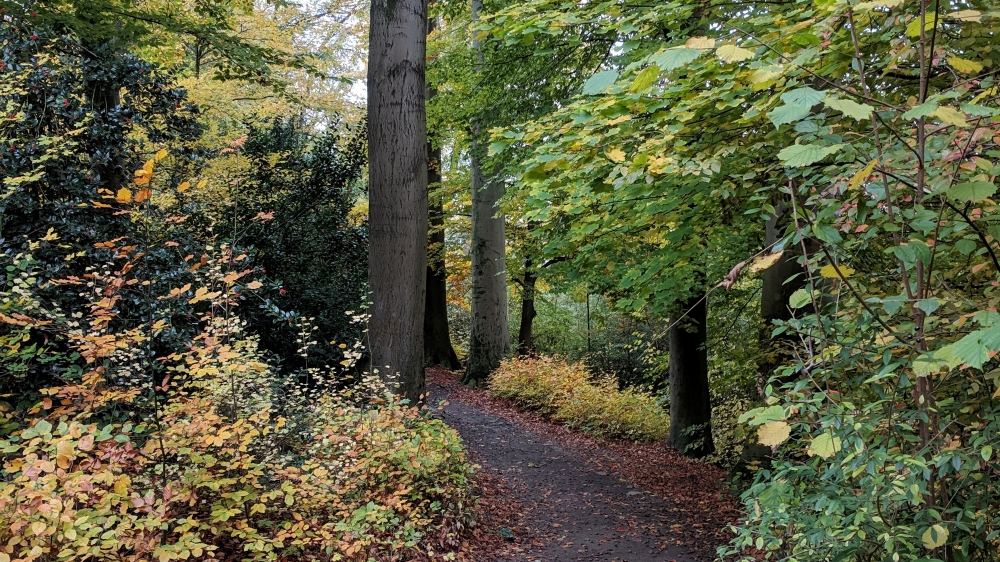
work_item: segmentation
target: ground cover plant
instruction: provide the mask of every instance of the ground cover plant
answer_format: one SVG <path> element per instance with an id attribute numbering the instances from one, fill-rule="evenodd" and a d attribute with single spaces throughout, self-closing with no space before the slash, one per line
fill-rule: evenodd
<path id="1" fill-rule="evenodd" d="M 507 398 L 524 407 L 547 415 L 572 428 L 579 428 L 598 437 L 628 439 L 638 441 L 660 441 L 664 439 L 669 428 L 669 419 L 653 395 L 631 388 L 619 390 L 617 380 L 611 377 L 595 377 L 580 363 L 572 363 L 559 358 L 544 357 L 516 359 L 503 363 L 488 381 L 489 392 L 495 396 Z"/>

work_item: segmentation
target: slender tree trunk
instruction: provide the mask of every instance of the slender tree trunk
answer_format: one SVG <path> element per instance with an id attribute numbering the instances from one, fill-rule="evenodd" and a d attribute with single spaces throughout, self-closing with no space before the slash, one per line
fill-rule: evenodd
<path id="1" fill-rule="evenodd" d="M 427 260 L 427 143 L 425 109 L 425 67 L 427 20 L 426 5 L 423 0 L 394 0 L 390 2 L 371 2 L 368 84 L 368 137 L 370 192 L 369 196 L 370 218 L 369 276 L 372 302 L 369 332 L 373 368 L 386 378 L 398 373 L 399 393 L 414 401 L 421 399 L 425 390 L 424 374 L 423 323 Z"/>
<path id="2" fill-rule="evenodd" d="M 533 320 L 537 314 L 535 308 L 535 290 L 537 278 L 530 258 L 525 259 L 522 288 L 521 317 L 518 336 L 518 355 L 530 355 L 534 353 L 533 334 Z"/>
<path id="3" fill-rule="evenodd" d="M 510 352 L 508 325 L 505 253 L 505 220 L 498 207 L 504 191 L 504 183 L 495 178 L 484 179 L 482 164 L 483 151 L 480 142 L 482 133 L 479 129 L 479 121 L 473 121 L 471 129 L 472 249 L 472 262 L 471 321 L 469 355 L 463 382 L 472 385 L 481 384 Z M 472 0 L 472 21 L 478 21 L 478 13 L 482 8 L 481 0 Z M 473 38 L 473 45 L 481 64 L 483 60 L 478 39 Z"/>
<path id="4" fill-rule="evenodd" d="M 686 317 L 676 323 L 672 320 L 672 326 L 668 331 L 669 353 L 670 417 L 669 444 L 688 456 L 699 458 L 714 452 L 711 423 L 711 407 L 708 378 L 707 355 L 707 305 L 703 295 L 697 295 L 682 303 L 678 317 L 686 311 L 690 310 Z"/>
<path id="5" fill-rule="evenodd" d="M 440 146 L 435 147 L 432 141 L 433 134 L 428 132 L 427 150 L 428 154 L 427 172 L 429 203 L 429 248 L 427 274 L 427 290 L 424 315 L 424 357 L 426 366 L 441 365 L 452 370 L 459 370 L 461 366 L 451 341 L 447 310 L 447 277 L 444 246 L 445 240 L 443 202 L 440 196 L 432 195 L 430 191 L 441 184 L 441 151 Z M 436 94 L 436 89 L 428 82 L 426 86 L 426 100 L 431 100 Z M 436 24 L 434 19 L 428 19 L 427 35 L 431 34 Z"/>

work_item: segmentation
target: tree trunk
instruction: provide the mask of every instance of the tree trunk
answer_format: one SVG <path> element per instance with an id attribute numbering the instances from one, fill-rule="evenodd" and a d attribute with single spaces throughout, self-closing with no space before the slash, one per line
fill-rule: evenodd
<path id="1" fill-rule="evenodd" d="M 672 321 L 668 332 L 669 352 L 670 417 L 669 444 L 687 456 L 699 458 L 714 452 L 711 423 L 711 407 L 708 378 L 707 355 L 707 305 L 703 295 L 697 295 L 682 303 L 678 318 L 686 311 L 691 310 L 681 321 Z"/>
<path id="2" fill-rule="evenodd" d="M 498 207 L 504 191 L 504 183 L 494 178 L 484 179 L 482 167 L 483 152 L 480 145 L 481 135 L 478 120 L 471 124 L 471 148 L 472 230 L 471 275 L 472 279 L 470 339 L 466 370 L 462 382 L 474 386 L 481 384 L 510 352 L 508 325 L 505 255 L 505 220 Z M 478 20 L 478 14 L 482 7 L 481 0 L 472 0 L 472 20 L 474 25 Z M 473 46 L 481 65 L 483 61 L 479 40 L 473 36 Z"/>
<path id="3" fill-rule="evenodd" d="M 428 266 L 426 271 L 427 291 L 424 315 L 424 354 L 426 366 L 441 365 L 453 371 L 462 368 L 451 342 L 447 310 L 447 277 L 444 247 L 445 243 L 443 205 L 440 197 L 432 197 L 429 212 L 430 225 Z M 428 181 L 430 185 L 440 183 L 440 149 L 433 149 L 428 142 L 430 158 L 428 164 Z"/>
<path id="4" fill-rule="evenodd" d="M 423 319 L 427 265 L 427 143 L 425 109 L 426 3 L 422 0 L 395 0 L 388 3 L 372 2 L 370 14 L 368 88 L 368 137 L 370 192 L 369 196 L 370 216 L 369 276 L 372 302 L 369 332 L 373 368 L 385 379 L 398 373 L 399 393 L 415 402 L 424 395 Z"/>
<path id="5" fill-rule="evenodd" d="M 535 289 L 537 277 L 533 269 L 532 259 L 526 257 L 525 261 L 522 288 L 521 317 L 518 338 L 518 355 L 530 355 L 534 353 L 533 335 L 532 337 L 533 320 L 537 314 L 534 306 L 535 300 Z"/>
<path id="6" fill-rule="evenodd" d="M 788 306 L 790 295 L 809 283 L 799 262 L 802 255 L 799 245 L 784 248 L 783 257 L 772 266 L 762 272 L 761 307 L 761 322 L 759 334 L 759 350 L 757 371 L 758 381 L 758 391 L 762 393 L 764 387 L 776 369 L 787 361 L 790 355 L 790 350 L 798 343 L 792 333 L 771 338 L 775 320 L 787 320 L 791 318 L 791 312 Z M 775 214 L 770 217 L 765 228 L 765 243 L 768 247 L 777 242 L 783 235 L 788 219 L 787 215 L 790 210 L 782 202 L 774 204 Z M 807 240 L 807 245 L 813 243 Z"/>

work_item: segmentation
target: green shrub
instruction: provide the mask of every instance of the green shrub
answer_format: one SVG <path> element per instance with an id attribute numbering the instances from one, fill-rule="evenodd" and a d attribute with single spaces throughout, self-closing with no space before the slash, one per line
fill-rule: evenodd
<path id="1" fill-rule="evenodd" d="M 593 377 L 588 374 L 584 365 L 550 357 L 517 359 L 505 363 L 491 377 L 489 388 L 491 395 L 510 399 L 522 406 L 549 416 L 569 427 L 582 429 L 588 433 L 605 438 L 621 438 L 639 441 L 658 441 L 666 438 L 669 426 L 669 418 L 652 395 L 634 389 L 618 390 L 616 381 L 610 377 Z"/>

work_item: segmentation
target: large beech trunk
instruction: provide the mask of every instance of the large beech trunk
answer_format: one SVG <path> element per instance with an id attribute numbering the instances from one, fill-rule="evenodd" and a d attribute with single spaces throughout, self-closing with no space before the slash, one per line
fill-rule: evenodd
<path id="1" fill-rule="evenodd" d="M 711 423 L 711 406 L 709 390 L 707 352 L 707 305 L 703 295 L 697 295 L 682 303 L 677 318 L 689 310 L 687 315 L 679 321 L 671 320 L 671 327 L 668 332 L 669 352 L 670 417 L 669 444 L 688 456 L 699 458 L 714 452 Z"/>
<path id="2" fill-rule="evenodd" d="M 535 309 L 535 290 L 537 277 L 533 268 L 532 260 L 528 257 L 525 261 L 522 283 L 521 316 L 518 337 L 518 355 L 530 355 L 534 353 L 533 334 L 533 321 L 537 313 Z"/>
<path id="3" fill-rule="evenodd" d="M 370 234 L 369 273 L 372 302 L 369 332 L 373 368 L 385 378 L 398 374 L 399 393 L 416 402 L 425 392 L 424 370 L 423 323 L 427 260 L 427 143 L 425 109 L 425 70 L 427 17 L 425 0 L 396 0 L 388 3 L 372 1 L 370 11 L 368 86 L 368 122 Z"/>
<path id="4" fill-rule="evenodd" d="M 480 141 L 483 134 L 475 120 L 471 125 L 471 148 L 472 231 L 471 266 L 472 287 L 471 294 L 471 320 L 469 350 L 466 370 L 462 381 L 473 386 L 481 384 L 510 352 L 508 325 L 505 253 L 505 218 L 499 211 L 498 204 L 504 193 L 504 183 L 495 177 L 484 178 L 482 166 L 483 152 Z M 472 0 L 472 21 L 476 22 L 482 6 L 481 0 Z M 473 46 L 481 65 L 483 60 L 479 40 L 474 35 Z"/>

